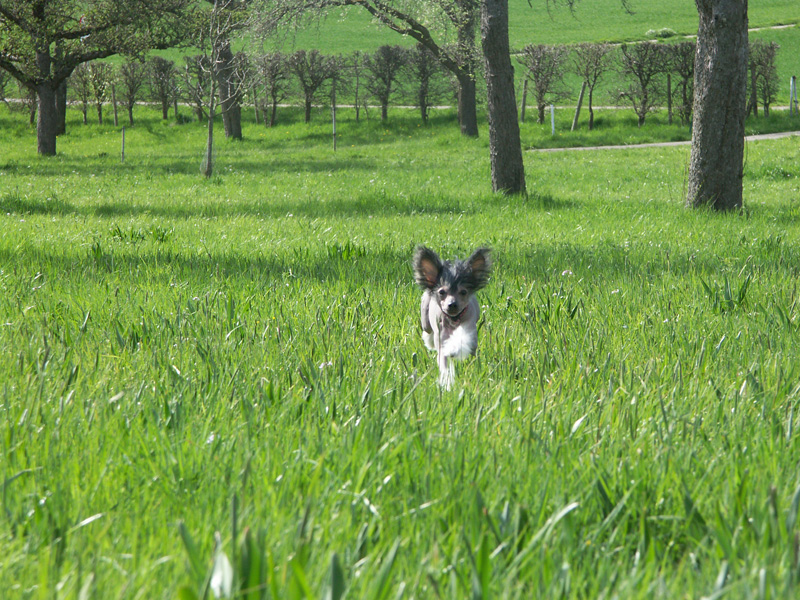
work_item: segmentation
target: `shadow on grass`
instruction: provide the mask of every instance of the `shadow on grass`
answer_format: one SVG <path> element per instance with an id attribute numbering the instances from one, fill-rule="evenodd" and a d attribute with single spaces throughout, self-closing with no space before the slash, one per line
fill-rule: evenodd
<path id="1" fill-rule="evenodd" d="M 283 199 L 256 201 L 235 201 L 222 203 L 169 205 L 161 202 L 157 205 L 105 202 L 98 204 L 78 206 L 60 200 L 55 196 L 38 197 L 22 196 L 16 191 L 0 196 L 0 213 L 64 216 L 68 215 L 110 217 L 145 216 L 186 219 L 195 218 L 246 216 L 265 218 L 280 218 L 288 216 L 315 218 L 338 218 L 382 216 L 403 216 L 432 214 L 441 215 L 449 214 L 466 215 L 485 213 L 505 206 L 524 205 L 527 209 L 552 211 L 572 208 L 575 203 L 548 195 L 531 195 L 525 199 L 498 196 L 490 194 L 469 198 L 447 195 L 429 195 L 393 196 L 382 191 L 376 194 L 337 198 L 332 200 L 289 200 Z"/>
<path id="2" fill-rule="evenodd" d="M 413 286 L 410 262 L 417 241 L 411 234 L 407 245 L 388 247 L 349 241 L 292 246 L 281 245 L 242 252 L 235 249 L 199 252 L 196 247 L 175 249 L 168 238 L 138 243 L 121 242 L 113 237 L 102 236 L 81 249 L 66 252 L 50 247 L 27 247 L 21 251 L 10 248 L 0 249 L 0 262 L 13 272 L 58 272 L 61 277 L 78 277 L 102 281 L 113 273 L 115 278 L 136 280 L 139 273 L 146 272 L 149 280 L 173 283 L 177 280 L 193 281 L 219 277 L 241 279 L 261 285 L 284 281 L 302 285 L 302 280 L 350 282 L 355 287 L 369 284 L 378 288 L 395 287 L 399 281 Z M 603 241 L 585 246 L 567 242 L 552 241 L 509 248 L 500 246 L 493 249 L 494 279 L 499 282 L 524 281 L 545 285 L 585 281 L 608 287 L 621 280 L 657 285 L 666 276 L 694 279 L 699 276 L 713 281 L 730 271 L 730 256 L 721 256 L 712 251 L 698 252 L 690 248 L 661 248 L 643 244 L 631 247 L 624 242 Z M 797 266 L 800 262 L 800 248 L 777 236 L 755 247 L 733 248 L 734 253 L 747 257 L 750 271 L 783 274 L 787 280 L 797 276 Z M 447 258 L 467 256 L 474 241 L 457 240 L 438 250 Z"/>

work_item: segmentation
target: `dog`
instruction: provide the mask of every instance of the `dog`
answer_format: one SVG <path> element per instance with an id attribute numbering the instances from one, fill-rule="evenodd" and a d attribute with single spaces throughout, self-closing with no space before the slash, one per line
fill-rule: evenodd
<path id="1" fill-rule="evenodd" d="M 422 338 L 427 348 L 436 352 L 439 371 L 439 386 L 449 390 L 455 381 L 454 360 L 461 360 L 475 353 L 477 348 L 477 324 L 481 311 L 475 293 L 488 283 L 491 270 L 490 249 L 478 248 L 466 260 L 442 261 L 434 251 L 424 246 L 417 246 L 412 265 L 416 282 L 423 291 L 421 299 L 421 318 Z"/>

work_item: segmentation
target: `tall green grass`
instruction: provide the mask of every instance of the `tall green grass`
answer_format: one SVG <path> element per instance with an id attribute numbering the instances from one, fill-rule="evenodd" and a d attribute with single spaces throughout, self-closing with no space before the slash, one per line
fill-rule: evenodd
<path id="1" fill-rule="evenodd" d="M 423 128 L 413 116 L 393 111 L 388 124 L 352 121 L 344 110 L 336 153 L 322 118 L 308 126 L 288 118 L 272 131 L 247 123 L 243 143 L 219 142 L 216 175 L 205 181 L 198 172 L 205 140 L 202 125 L 162 123 L 143 108 L 121 164 L 117 130 L 71 123 L 54 159 L 36 157 L 34 133 L 0 107 L 0 430 L 2 501 L 0 578 L 7 598 L 199 598 L 230 559 L 234 588 L 273 598 L 346 597 L 783 598 L 797 596 L 798 426 L 798 234 L 800 165 L 796 140 L 748 143 L 744 215 L 717 215 L 682 208 L 688 148 L 525 154 L 529 198 L 494 197 L 489 186 L 488 141 L 462 139 L 450 114 Z M 484 243 L 494 248 L 495 278 L 479 296 L 483 308 L 478 356 L 461 364 L 453 392 L 438 389 L 434 362 L 418 338 L 418 298 L 408 262 L 418 242 L 454 257 Z"/>

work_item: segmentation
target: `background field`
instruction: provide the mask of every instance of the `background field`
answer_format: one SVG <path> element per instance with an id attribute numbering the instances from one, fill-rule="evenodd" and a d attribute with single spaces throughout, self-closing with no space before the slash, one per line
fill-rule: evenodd
<path id="1" fill-rule="evenodd" d="M 21 117 L 0 107 L 0 369 L 2 504 L 0 577 L 8 598 L 173 598 L 202 588 L 214 556 L 214 532 L 236 565 L 248 546 L 264 559 L 265 584 L 273 598 L 319 597 L 329 584 L 335 552 L 349 598 L 530 597 L 599 598 L 793 597 L 797 593 L 798 387 L 800 158 L 796 139 L 747 144 L 744 215 L 713 215 L 682 208 L 687 148 L 526 155 L 529 199 L 490 195 L 488 141 L 461 138 L 452 113 L 440 112 L 429 127 L 420 127 L 415 113 L 393 111 L 387 126 L 341 114 L 339 151 L 333 153 L 324 111 L 307 127 L 293 111 L 272 131 L 248 122 L 243 143 L 218 142 L 216 176 L 206 181 L 199 174 L 205 132 L 201 125 L 165 123 L 142 107 L 121 164 L 117 129 L 80 125 L 74 111 L 55 159 L 36 157 L 34 134 Z M 495 277 L 483 293 L 480 354 L 460 367 L 455 391 L 442 393 L 415 324 L 419 298 L 408 263 L 418 242 L 461 257 L 480 243 L 494 248 Z M 197 547 L 188 552 L 180 524 Z"/>

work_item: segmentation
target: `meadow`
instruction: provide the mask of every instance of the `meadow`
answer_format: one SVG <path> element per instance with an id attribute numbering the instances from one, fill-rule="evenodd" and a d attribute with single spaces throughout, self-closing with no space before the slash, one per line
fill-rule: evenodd
<path id="1" fill-rule="evenodd" d="M 37 157 L 34 133 L 21 115 L 0 106 L 0 472 L 3 517 L 0 521 L 0 574 L 5 598 L 199 598 L 223 587 L 228 557 L 240 598 L 615 598 L 785 598 L 798 596 L 800 360 L 800 249 L 800 153 L 796 138 L 747 143 L 744 214 L 716 215 L 682 206 L 688 147 L 525 154 L 528 198 L 491 195 L 487 137 L 462 139 L 451 111 L 438 111 L 427 127 L 410 111 L 393 110 L 386 125 L 340 111 L 338 150 L 333 151 L 326 110 L 305 126 L 296 110 L 284 110 L 273 130 L 247 121 L 242 143 L 218 140 L 214 177 L 199 175 L 206 130 L 201 124 L 162 122 L 152 109 L 140 106 L 121 162 L 118 128 L 81 125 L 74 110 L 56 158 Z M 459 366 L 457 384 L 449 393 L 437 388 L 434 362 L 418 338 L 418 301 L 408 261 L 421 242 L 452 258 L 488 244 L 494 252 L 494 278 L 480 296 L 483 311 L 478 355 Z"/>

